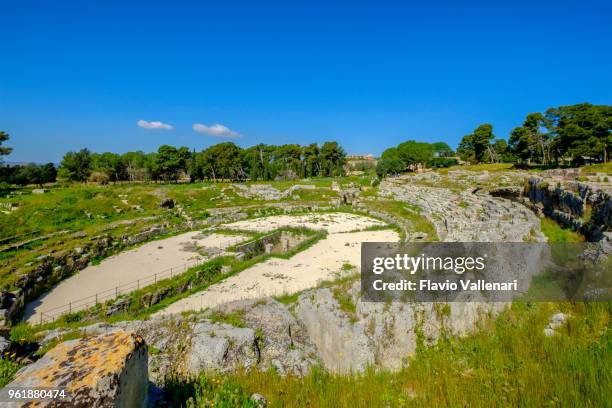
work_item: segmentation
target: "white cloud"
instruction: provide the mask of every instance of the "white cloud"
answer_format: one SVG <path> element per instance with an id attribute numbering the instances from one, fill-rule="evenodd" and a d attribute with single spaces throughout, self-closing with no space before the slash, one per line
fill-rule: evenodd
<path id="1" fill-rule="evenodd" d="M 169 130 L 173 129 L 173 126 L 163 123 L 159 121 L 151 121 L 139 120 L 137 123 L 138 126 L 142 128 L 149 129 L 160 129 Z"/>
<path id="2" fill-rule="evenodd" d="M 202 124 L 193 124 L 192 129 L 196 132 L 212 136 L 220 137 L 233 138 L 240 137 L 240 134 L 230 129 L 223 125 L 219 124 L 214 124 L 209 126 Z"/>

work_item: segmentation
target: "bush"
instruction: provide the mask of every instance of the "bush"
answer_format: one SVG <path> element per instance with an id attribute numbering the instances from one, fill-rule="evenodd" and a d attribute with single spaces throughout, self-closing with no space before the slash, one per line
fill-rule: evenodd
<path id="1" fill-rule="evenodd" d="M 426 166 L 430 168 L 444 168 L 452 166 L 458 165 L 458 160 L 454 158 L 438 157 L 431 159 L 427 161 Z"/>
<path id="2" fill-rule="evenodd" d="M 89 177 L 88 181 L 91 182 L 97 183 L 103 185 L 108 184 L 109 180 L 109 176 L 107 174 L 100 172 L 93 172 Z"/>

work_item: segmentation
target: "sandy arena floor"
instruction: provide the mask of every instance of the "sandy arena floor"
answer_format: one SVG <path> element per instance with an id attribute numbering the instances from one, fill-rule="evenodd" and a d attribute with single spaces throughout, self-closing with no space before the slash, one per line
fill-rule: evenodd
<path id="1" fill-rule="evenodd" d="M 204 259 L 201 255 L 195 252 L 194 244 L 200 247 L 216 247 L 222 249 L 246 239 L 246 237 L 215 234 L 202 237 L 198 231 L 193 231 L 187 233 L 160 240 L 149 242 L 138 247 L 118 254 L 105 259 L 98 265 L 90 265 L 75 275 L 61 282 L 51 290 L 36 300 L 26 305 L 24 319 L 32 323 L 39 322 L 41 312 L 45 313 L 57 307 L 100 293 L 137 280 L 149 278 L 154 274 L 174 268 L 182 271 L 184 264 Z"/>
<path id="2" fill-rule="evenodd" d="M 262 232 L 272 230 L 284 226 L 305 227 L 313 229 L 324 229 L 331 233 L 337 233 L 361 230 L 373 226 L 381 226 L 385 224 L 375 219 L 354 214 L 338 212 L 334 213 L 316 213 L 305 215 L 296 216 L 286 215 L 273 216 L 248 220 L 244 220 L 224 225 L 224 227 L 238 229 Z"/>
<path id="3" fill-rule="evenodd" d="M 164 315 L 208 308 L 224 303 L 236 300 L 294 293 L 317 286 L 320 281 L 337 278 L 343 264 L 348 263 L 358 268 L 360 264 L 360 247 L 362 242 L 390 242 L 399 240 L 398 234 L 391 230 L 344 232 L 381 224 L 376 220 L 350 214 L 337 213 L 331 214 L 294 217 L 282 216 L 242 221 L 228 225 L 228 227 L 259 231 L 272 229 L 282 225 L 303 225 L 312 228 L 324 228 L 330 231 L 328 236 L 311 247 L 287 259 L 272 258 L 251 267 L 212 286 L 207 290 L 193 295 L 174 303 L 156 314 Z M 316 223 L 316 218 L 322 220 Z"/>

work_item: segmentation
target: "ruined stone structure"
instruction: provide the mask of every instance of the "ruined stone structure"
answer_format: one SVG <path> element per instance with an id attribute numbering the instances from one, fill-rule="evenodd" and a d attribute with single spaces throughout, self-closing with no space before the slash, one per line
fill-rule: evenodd
<path id="1" fill-rule="evenodd" d="M 64 389 L 67 395 L 66 400 L 37 400 L 37 406 L 102 407 L 115 407 L 136 408 L 146 406 L 148 382 L 147 347 L 142 337 L 130 332 L 115 330 L 98 336 L 69 341 L 59 344 L 44 355 L 41 359 L 19 371 L 16 377 L 6 388 L 17 388 L 22 387 L 31 388 Z M 21 403 L 10 403 L 9 406 L 28 406 Z"/>

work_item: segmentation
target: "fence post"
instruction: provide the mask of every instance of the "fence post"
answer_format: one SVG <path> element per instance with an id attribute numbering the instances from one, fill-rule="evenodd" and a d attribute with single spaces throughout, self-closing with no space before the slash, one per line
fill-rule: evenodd
<path id="1" fill-rule="evenodd" d="M 156 284 L 157 279 L 156 278 L 157 274 L 155 272 L 154 277 L 154 284 Z"/>
<path id="2" fill-rule="evenodd" d="M 137 291 L 139 288 L 139 278 L 137 281 Z"/>
<path id="3" fill-rule="evenodd" d="M 69 302 L 69 313 L 71 313 L 71 302 Z"/>
<path id="4" fill-rule="evenodd" d="M 116 287 L 116 299 L 118 296 L 118 287 Z"/>
<path id="5" fill-rule="evenodd" d="M 40 312 L 40 324 L 42 324 L 43 318 L 43 314 L 44 313 Z"/>
<path id="6" fill-rule="evenodd" d="M 97 306 L 98 302 L 98 295 L 96 292 L 95 297 L 95 303 Z"/>

